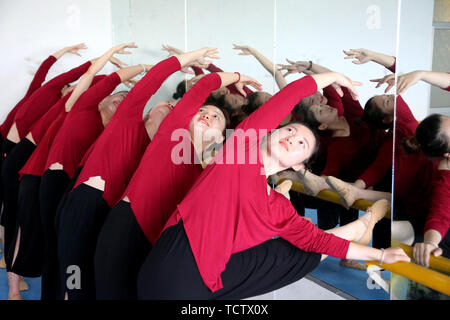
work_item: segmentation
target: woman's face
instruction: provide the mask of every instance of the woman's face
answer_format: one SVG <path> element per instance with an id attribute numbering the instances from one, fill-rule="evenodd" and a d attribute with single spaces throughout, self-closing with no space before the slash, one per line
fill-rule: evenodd
<path id="1" fill-rule="evenodd" d="M 373 100 L 376 106 L 384 113 L 393 116 L 394 114 L 394 109 L 395 99 L 394 95 L 378 95 L 373 97 Z"/>
<path id="2" fill-rule="evenodd" d="M 225 102 L 230 106 L 232 110 L 237 110 L 241 108 L 246 102 L 246 98 L 242 97 L 241 95 L 235 94 L 226 94 L 225 97 Z"/>
<path id="3" fill-rule="evenodd" d="M 309 107 L 313 105 L 323 105 L 328 103 L 327 98 L 320 92 L 318 91 L 312 95 L 309 96 L 302 99 L 301 102 L 304 107 Z"/>
<path id="4" fill-rule="evenodd" d="M 338 113 L 337 109 L 334 108 L 327 105 L 312 105 L 309 109 L 309 111 L 313 113 L 315 118 L 319 123 L 328 125 L 338 120 Z"/>
<path id="5" fill-rule="evenodd" d="M 175 102 L 169 101 L 163 101 L 158 103 L 145 115 L 144 120 L 143 118 L 145 127 L 150 139 L 152 139 L 156 133 L 161 123 L 168 114 L 173 107 Z"/>
<path id="6" fill-rule="evenodd" d="M 206 141 L 203 142 L 208 142 L 214 138 L 217 140 L 223 140 L 223 134 L 222 134 L 226 127 L 226 120 L 224 115 L 220 109 L 215 106 L 211 105 L 205 105 L 200 107 L 196 115 L 192 118 L 189 126 L 190 134 L 195 138 L 199 134 L 202 139 Z"/>
<path id="7" fill-rule="evenodd" d="M 294 170 L 298 170 L 304 167 L 303 162 L 310 158 L 315 149 L 316 140 L 314 135 L 310 129 L 298 123 L 292 123 L 276 130 L 267 136 L 267 154 L 271 157 L 271 161 L 276 160 L 282 168 L 293 168 Z"/>

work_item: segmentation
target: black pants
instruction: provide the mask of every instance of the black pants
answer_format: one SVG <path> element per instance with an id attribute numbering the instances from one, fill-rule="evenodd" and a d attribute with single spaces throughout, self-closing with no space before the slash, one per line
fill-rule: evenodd
<path id="1" fill-rule="evenodd" d="M 56 212 L 59 204 L 65 193 L 69 191 L 68 187 L 71 181 L 65 171 L 61 170 L 47 170 L 42 177 L 39 191 L 40 201 L 40 216 L 43 230 L 44 252 L 43 251 L 44 261 L 41 284 L 41 300 L 53 300 L 57 299 L 59 290 L 58 285 L 57 242 L 57 237 L 55 223 Z"/>
<path id="2" fill-rule="evenodd" d="M 318 228 L 324 230 L 328 230 L 334 228 L 339 224 L 341 226 L 345 225 L 358 219 L 359 213 L 357 209 L 347 209 L 340 205 L 323 200 L 317 202 L 317 206 Z"/>
<path id="3" fill-rule="evenodd" d="M 19 177 L 18 173 L 24 165 L 35 149 L 36 147 L 32 142 L 25 138 L 24 138 L 12 149 L 4 160 L 2 166 L 2 171 L 1 180 L 3 192 L 3 208 L 2 219 L 4 223 L 4 241 L 5 257 L 8 257 L 11 244 L 16 229 L 17 217 L 18 190 L 19 188 Z M 6 261 L 7 265 L 7 270 L 9 270 L 8 261 Z"/>
<path id="4" fill-rule="evenodd" d="M 95 256 L 95 268 L 96 296 L 98 300 L 137 300 L 137 279 L 139 270 L 144 261 L 151 249 L 151 245 L 137 222 L 134 214 L 129 203 L 121 200 L 111 211 L 108 215 L 100 233 L 97 244 Z"/>
<path id="5" fill-rule="evenodd" d="M 223 288 L 213 293 L 205 285 L 198 270 L 182 221 L 176 225 L 168 228 L 157 241 L 142 266 L 138 278 L 138 299 L 198 300 L 211 299 L 242 299 L 266 293 L 290 284 L 302 278 L 316 267 L 320 261 L 321 254 L 303 251 L 280 238 L 269 240 L 259 245 L 232 255 L 221 275 Z"/>
<path id="6" fill-rule="evenodd" d="M 3 167 L 3 163 L 7 156 L 11 151 L 17 144 L 5 138 L 5 139 L 2 140 L 1 151 L 1 157 L 0 178 L 0 182 L 1 180 L 1 168 Z M 3 204 L 3 188 L 2 183 L 0 183 L 1 197 L 1 204 Z M 0 225 L 4 226 L 4 216 L 6 215 L 1 214 Z M 2 207 L 0 210 L 3 211 Z"/>
<path id="7" fill-rule="evenodd" d="M 81 184 L 71 191 L 66 200 L 60 213 L 58 231 L 58 243 L 57 247 L 60 272 L 61 286 L 60 298 L 63 299 L 66 291 L 70 300 L 93 300 L 96 298 L 95 289 L 95 282 L 94 261 L 95 251 L 98 235 L 108 213 L 111 209 L 103 198 L 103 191 L 96 189 L 85 184 Z"/>
<path id="8" fill-rule="evenodd" d="M 24 175 L 20 182 L 18 197 L 17 216 L 17 221 L 14 234 L 9 252 L 6 258 L 6 264 L 11 266 L 9 271 L 25 277 L 38 277 L 42 275 L 43 257 L 43 235 L 42 226 L 39 213 L 39 189 L 41 177 L 32 175 Z M 19 241 L 19 250 L 14 261 L 13 258 L 17 241 Z"/>

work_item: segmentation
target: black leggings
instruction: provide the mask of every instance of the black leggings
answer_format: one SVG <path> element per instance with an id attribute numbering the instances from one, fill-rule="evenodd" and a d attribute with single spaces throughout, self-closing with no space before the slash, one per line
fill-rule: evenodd
<path id="1" fill-rule="evenodd" d="M 111 211 L 108 215 L 100 233 L 97 244 L 95 256 L 95 268 L 96 296 L 98 300 L 137 300 L 137 278 L 139 270 L 151 248 L 151 245 L 137 222 L 134 214 L 129 203 L 121 200 Z"/>
<path id="2" fill-rule="evenodd" d="M 2 140 L 1 150 L 1 154 L 0 159 L 1 157 L 0 170 L 0 181 L 1 179 L 1 169 L 5 160 L 7 156 L 11 151 L 17 144 L 5 138 L 5 139 Z M 2 183 L 0 183 L 1 197 L 0 202 L 1 200 L 1 204 L 3 204 L 3 188 Z M 0 215 L 1 215 L 0 224 L 0 225 L 4 226 L 4 216 L 6 215 L 1 214 Z M 3 209 L 1 208 L 0 208 L 1 211 Z"/>
<path id="3" fill-rule="evenodd" d="M 196 300 L 225 299 L 233 300 L 246 298 L 270 292 L 297 281 L 316 268 L 320 261 L 321 254 L 301 250 L 281 238 L 273 239 L 251 248 L 231 255 L 225 270 L 221 275 L 223 288 L 213 293 L 204 283 L 198 270 L 183 224 L 182 219 L 177 225 L 167 228 L 155 244 L 141 268 L 138 278 L 138 299 Z"/>
<path id="4" fill-rule="evenodd" d="M 4 243 L 5 257 L 8 257 L 11 247 L 11 243 L 15 233 L 17 220 L 18 188 L 19 190 L 19 177 L 18 173 L 24 165 L 35 149 L 36 147 L 32 142 L 25 138 L 24 138 L 14 147 L 3 162 L 1 180 L 3 192 L 3 208 L 2 219 L 4 223 Z M 6 261 L 7 265 L 7 271 L 9 271 L 10 265 L 8 265 L 8 261 Z"/>
<path id="5" fill-rule="evenodd" d="M 43 236 L 42 227 L 39 214 L 39 188 L 41 177 L 32 175 L 24 175 L 20 182 L 18 198 L 17 222 L 9 253 L 6 257 L 6 263 L 11 266 L 10 271 L 25 277 L 38 277 L 42 275 L 43 255 Z M 13 265 L 14 249 L 18 240 L 19 242 L 19 249 Z M 20 231 L 20 239 L 19 236 L 19 229 Z"/>
<path id="6" fill-rule="evenodd" d="M 41 294 L 41 300 L 53 300 L 57 299 L 58 293 L 58 275 L 57 252 L 57 237 L 55 223 L 56 212 L 59 204 L 65 193 L 69 191 L 68 187 L 71 181 L 65 171 L 61 170 L 47 170 L 42 177 L 39 191 L 40 201 L 40 217 L 43 229 L 44 253 L 44 264 L 42 273 Z"/>
<path id="7" fill-rule="evenodd" d="M 85 184 L 81 184 L 71 191 L 66 200 L 60 212 L 59 225 L 57 230 L 58 244 L 57 248 L 59 264 L 61 284 L 60 298 L 63 299 L 66 291 L 70 300 L 94 300 L 96 296 L 95 293 L 95 280 L 94 263 L 95 251 L 98 235 L 108 213 L 111 209 L 103 198 L 103 191 L 94 188 Z"/>

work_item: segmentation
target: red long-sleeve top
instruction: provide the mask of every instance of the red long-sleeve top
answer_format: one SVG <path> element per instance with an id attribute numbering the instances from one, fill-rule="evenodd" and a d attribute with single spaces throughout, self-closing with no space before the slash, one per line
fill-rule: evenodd
<path id="1" fill-rule="evenodd" d="M 450 228 L 450 170 L 437 170 L 437 173 L 433 182 L 433 189 L 431 198 L 430 203 L 430 207 L 428 215 L 426 221 L 424 231 L 425 232 L 429 230 L 435 230 L 439 232 L 443 239 Z"/>
<path id="2" fill-rule="evenodd" d="M 53 122 L 59 115 L 60 113 L 65 112 L 65 104 L 71 95 L 70 93 L 59 99 L 57 103 L 50 108 L 39 120 L 32 125 L 30 131 L 32 135 L 33 139 L 37 146 L 49 127 Z M 91 86 L 93 85 L 105 77 L 104 75 L 94 76 Z"/>
<path id="3" fill-rule="evenodd" d="M 88 149 L 104 130 L 101 116 L 98 107 L 99 103 L 106 97 L 111 94 L 114 90 L 121 82 L 119 75 L 115 72 L 108 76 L 102 76 L 101 80 L 94 84 L 79 97 L 68 114 L 66 119 L 56 136 L 49 152 L 45 166 L 44 171 L 48 169 L 53 163 L 60 163 L 69 177 L 72 178 L 82 158 Z"/>
<path id="4" fill-rule="evenodd" d="M 227 86 L 231 94 L 237 94 L 243 96 L 241 92 L 236 88 L 235 84 L 232 84 Z M 208 67 L 207 70 L 212 73 L 222 72 L 224 71 L 211 63 Z M 192 67 L 196 76 L 204 73 L 202 69 L 197 67 Z M 243 89 L 247 95 L 247 96 L 255 92 L 246 86 L 244 86 Z"/>
<path id="5" fill-rule="evenodd" d="M 61 112 L 58 116 L 48 128 L 46 132 L 28 160 L 19 172 L 19 179 L 22 179 L 23 175 L 27 175 L 42 176 L 44 172 L 43 168 L 44 169 L 48 153 L 55 137 L 63 122 L 66 117 L 67 112 Z"/>
<path id="6" fill-rule="evenodd" d="M 25 95 L 8 114 L 6 119 L 0 127 L 0 133 L 3 138 L 6 138 L 7 135 L 12 125 L 13 125 L 15 116 L 18 111 L 35 91 L 40 88 L 45 79 L 48 72 L 51 67 L 57 60 L 54 56 L 50 56 L 45 60 L 44 60 L 40 66 L 35 74 L 33 79 Z"/>
<path id="7" fill-rule="evenodd" d="M 350 128 L 350 135 L 346 137 L 331 137 L 327 146 L 327 158 L 325 168 L 322 170 L 321 175 L 341 177 L 345 177 L 345 179 L 356 179 L 370 164 L 375 156 L 380 143 L 371 143 L 375 141 L 371 135 L 382 135 L 381 131 L 372 133 L 367 124 L 355 124 L 354 120 L 363 116 L 363 109 L 358 101 L 353 99 L 349 91 L 343 87 L 344 96 L 341 98 L 332 86 L 324 88 L 324 95 L 327 97 L 329 105 L 337 109 L 339 116 L 344 116 Z"/>
<path id="8" fill-rule="evenodd" d="M 14 120 L 21 140 L 28 134 L 32 125 L 48 111 L 61 97 L 61 89 L 66 85 L 76 80 L 86 72 L 92 63 L 89 61 L 82 65 L 58 76 L 54 78 L 35 91 L 25 103 L 18 111 L 15 116 Z"/>
<path id="9" fill-rule="evenodd" d="M 61 99 L 35 124 L 40 126 L 38 142 L 33 134 L 37 146 L 36 148 L 26 163 L 19 173 L 21 179 L 24 173 L 37 176 L 42 176 L 47 168 L 46 164 L 49 154 L 54 142 L 55 138 L 59 133 L 68 114 L 65 110 L 65 104 L 72 92 Z M 54 108 L 59 109 L 54 120 L 49 124 L 51 117 L 47 116 Z M 101 75 L 94 77 L 91 86 L 107 76 Z M 88 123 L 84 123 L 83 130 L 89 131 Z M 42 121 L 43 117 L 45 122 Z"/>
<path id="10" fill-rule="evenodd" d="M 194 161 L 195 151 L 192 145 L 190 138 L 183 135 L 174 139 L 172 135 L 176 129 L 184 129 L 184 133 L 188 133 L 190 121 L 212 91 L 220 87 L 221 83 L 219 75 L 212 73 L 199 80 L 182 98 L 161 124 L 154 138 L 147 148 L 136 171 L 133 176 L 124 194 L 130 199 L 131 207 L 140 226 L 150 243 L 154 244 L 169 217 L 175 210 L 177 205 L 184 197 L 202 171 L 201 161 Z M 174 163 L 172 152 L 181 146 L 181 152 L 186 151 L 188 155 L 182 154 L 181 157 L 188 156 L 191 161 L 187 163 Z"/>
<path id="11" fill-rule="evenodd" d="M 240 124 L 228 139 L 224 146 L 205 169 L 167 222 L 166 227 L 176 224 L 181 217 L 198 268 L 204 282 L 209 289 L 216 291 L 223 287 L 221 276 L 231 255 L 262 243 L 278 235 L 303 250 L 317 252 L 345 258 L 350 242 L 316 228 L 313 224 L 299 216 L 288 199 L 273 190 L 268 194 L 266 178 L 259 151 L 261 140 L 267 132 L 278 127 L 281 121 L 289 114 L 300 99 L 317 91 L 317 86 L 313 78 L 308 76 L 291 83 L 276 94 Z M 237 160 L 242 156 L 245 152 L 245 161 L 238 164 Z M 233 165 L 225 160 L 223 164 L 220 159 L 234 159 Z M 256 156 L 258 161 L 252 161 Z"/>
<path id="12" fill-rule="evenodd" d="M 143 110 L 147 102 L 169 76 L 180 69 L 181 65 L 176 57 L 171 57 L 155 65 L 131 90 L 119 106 L 116 112 L 103 132 L 95 142 L 95 147 L 90 150 L 89 156 L 85 161 L 84 166 L 75 184 L 74 188 L 86 181 L 91 177 L 100 176 L 105 182 L 103 197 L 111 208 L 120 200 L 131 177 L 135 171 L 144 152 L 150 140 L 144 126 L 142 115 Z"/>

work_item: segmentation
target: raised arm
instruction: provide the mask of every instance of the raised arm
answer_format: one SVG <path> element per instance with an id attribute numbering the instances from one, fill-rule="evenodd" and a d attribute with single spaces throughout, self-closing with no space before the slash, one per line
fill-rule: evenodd
<path id="1" fill-rule="evenodd" d="M 310 95 L 323 88 L 335 83 L 340 86 L 347 87 L 353 99 L 357 99 L 358 95 L 353 85 L 361 85 L 361 83 L 353 81 L 338 73 L 332 72 L 330 73 L 317 74 L 310 76 L 304 77 L 298 80 L 292 82 L 273 96 L 241 123 L 238 127 L 245 129 L 251 128 L 256 129 L 265 129 L 269 131 L 278 127 L 281 122 L 293 109 L 298 102 L 303 98 Z"/>
<path id="2" fill-rule="evenodd" d="M 277 84 L 280 90 L 284 88 L 287 84 L 287 82 L 282 74 L 269 59 L 255 49 L 249 46 L 243 45 L 239 45 L 233 44 L 233 49 L 242 51 L 238 55 L 253 55 L 270 74 L 274 77 Z"/>
<path id="3" fill-rule="evenodd" d="M 78 51 L 80 50 L 87 49 L 87 46 L 83 43 L 81 43 L 76 45 L 65 47 L 51 55 L 57 59 L 61 58 L 64 54 L 69 53 L 81 56 Z"/>
<path id="4" fill-rule="evenodd" d="M 381 65 L 393 72 L 395 72 L 396 57 L 377 52 L 366 49 L 360 48 L 362 49 L 351 49 L 347 51 L 343 50 L 345 55 L 344 59 L 354 59 L 351 63 L 358 64 L 363 64 L 371 61 Z"/>
<path id="5" fill-rule="evenodd" d="M 82 77 L 74 89 L 73 92 L 68 100 L 65 105 L 66 112 L 69 112 L 81 94 L 87 90 L 91 84 L 94 77 L 115 54 L 127 54 L 132 53 L 124 50 L 127 48 L 136 48 L 137 46 L 133 43 L 128 43 L 113 47 L 100 57 L 91 65 L 87 71 Z"/>

